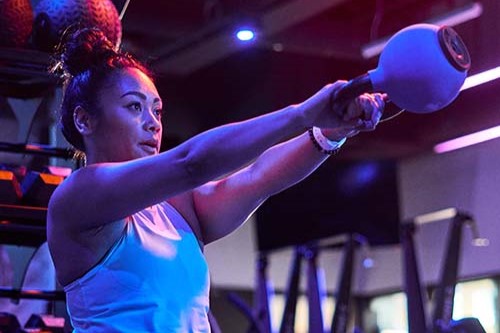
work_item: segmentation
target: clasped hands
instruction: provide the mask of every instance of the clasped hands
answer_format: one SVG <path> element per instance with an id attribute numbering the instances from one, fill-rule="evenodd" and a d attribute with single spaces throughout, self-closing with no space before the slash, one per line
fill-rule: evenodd
<path id="1" fill-rule="evenodd" d="M 314 95 L 301 104 L 304 108 L 308 122 L 308 126 L 316 126 L 321 128 L 324 135 L 331 140 L 338 141 L 345 137 L 351 137 L 363 131 L 371 131 L 375 129 L 382 116 L 385 104 L 384 99 L 387 95 L 379 93 L 366 93 L 356 98 L 345 107 L 335 104 L 335 95 L 346 83 L 346 81 L 338 81 L 324 87 Z M 334 98 L 330 98 L 333 94 Z"/>

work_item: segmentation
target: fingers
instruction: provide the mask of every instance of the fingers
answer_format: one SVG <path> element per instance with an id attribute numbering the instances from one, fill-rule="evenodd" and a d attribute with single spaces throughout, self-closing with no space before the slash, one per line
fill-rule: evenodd
<path id="1" fill-rule="evenodd" d="M 376 94 L 364 94 L 355 99 L 348 108 L 343 120 L 349 122 L 353 120 L 357 120 L 356 129 L 360 131 L 369 131 L 375 129 L 381 118 L 385 104 L 384 99 L 386 98 L 385 94 L 374 93 Z"/>
<path id="2" fill-rule="evenodd" d="M 315 103 L 327 105 L 326 104 L 330 102 L 331 96 L 335 95 L 337 91 L 341 89 L 347 82 L 347 81 L 342 80 L 338 80 L 338 81 L 326 85 L 307 100 L 308 101 L 312 104 L 317 104 Z"/>
<path id="3" fill-rule="evenodd" d="M 335 90 L 337 90 L 344 86 L 347 82 L 346 80 L 338 80 L 332 84 L 328 84 L 327 86 L 329 86 Z"/>
<path id="4" fill-rule="evenodd" d="M 322 93 L 326 91 L 329 94 L 334 94 L 344 86 L 347 82 L 348 81 L 343 80 L 339 80 L 335 82 L 326 85 L 318 92 L 320 92 Z"/>
<path id="5" fill-rule="evenodd" d="M 300 109 L 304 114 L 304 118 L 306 121 L 306 125 L 316 126 L 329 128 L 332 127 L 339 127 L 351 130 L 358 130 L 362 131 L 374 129 L 380 120 L 384 102 L 385 94 L 364 94 L 355 99 L 347 105 L 339 105 L 335 101 L 335 96 L 348 82 L 343 80 L 339 80 L 334 83 L 325 85 L 322 89 L 302 103 Z"/>

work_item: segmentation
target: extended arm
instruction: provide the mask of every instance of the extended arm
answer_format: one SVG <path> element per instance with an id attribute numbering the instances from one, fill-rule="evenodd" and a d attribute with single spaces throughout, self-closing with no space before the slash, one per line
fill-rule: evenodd
<path id="1" fill-rule="evenodd" d="M 116 163 L 92 165 L 77 172 L 60 186 L 52 197 L 49 208 L 49 218 L 54 217 L 63 220 L 73 219 L 76 227 L 84 229 L 96 227 L 120 219 L 146 207 L 178 194 L 192 189 L 241 167 L 256 158 L 268 148 L 285 139 L 302 132 L 308 127 L 313 125 L 332 127 L 357 124 L 356 120 L 345 121 L 330 109 L 329 100 L 331 95 L 342 83 L 327 86 L 303 103 L 242 122 L 222 126 L 198 135 L 173 149 L 158 155 L 122 163 Z M 84 201 L 79 198 L 82 193 L 86 194 Z"/>
<path id="2" fill-rule="evenodd" d="M 282 191 L 304 179 L 325 161 L 329 157 L 314 146 L 307 132 L 299 136 L 268 149 L 251 164 L 241 170 L 222 179 L 208 183 L 193 191 L 193 203 L 201 228 L 204 242 L 208 243 L 227 235 L 241 225 L 256 208 L 270 196 Z M 370 130 L 374 128 L 380 118 L 383 106 L 382 98 L 378 96 L 375 98 L 365 97 L 363 105 L 353 105 L 349 111 L 348 117 L 355 119 L 363 114 L 369 118 L 370 122 L 362 127 L 340 127 L 323 131 L 331 139 L 337 141 L 343 137 L 356 135 L 359 130 Z"/>

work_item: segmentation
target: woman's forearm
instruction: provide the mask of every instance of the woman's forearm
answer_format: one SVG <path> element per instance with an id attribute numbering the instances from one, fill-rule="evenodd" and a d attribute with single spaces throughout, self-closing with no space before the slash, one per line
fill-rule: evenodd
<path id="1" fill-rule="evenodd" d="M 199 179 L 200 184 L 237 169 L 258 157 L 268 148 L 286 139 L 303 132 L 306 128 L 303 123 L 300 113 L 296 106 L 291 106 L 265 115 L 241 122 L 224 125 L 202 133 L 183 143 L 190 175 Z"/>

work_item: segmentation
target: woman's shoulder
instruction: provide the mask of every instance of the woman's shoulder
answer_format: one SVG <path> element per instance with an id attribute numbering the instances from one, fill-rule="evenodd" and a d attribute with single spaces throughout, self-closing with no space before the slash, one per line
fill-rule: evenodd
<path id="1" fill-rule="evenodd" d="M 50 198 L 48 207 L 50 211 L 62 201 L 65 201 L 71 198 L 72 191 L 76 193 L 78 189 L 78 184 L 83 183 L 82 180 L 88 177 L 87 172 L 83 169 L 79 169 L 73 172 L 60 183 L 56 188 Z M 81 196 L 84 193 L 80 193 Z"/>
<path id="2" fill-rule="evenodd" d="M 48 205 L 48 218 L 53 220 L 56 219 L 64 219 L 75 214 L 79 206 L 84 207 L 86 202 L 90 202 L 91 197 L 95 192 L 99 190 L 99 184 L 98 177 L 95 177 L 98 167 L 91 166 L 79 169 L 74 171 L 59 184 L 50 197 Z"/>
<path id="3" fill-rule="evenodd" d="M 61 183 L 55 190 L 51 198 L 51 201 L 58 202 L 62 199 L 71 199 L 75 196 L 79 198 L 85 195 L 90 194 L 87 191 L 98 188 L 99 184 L 99 179 L 103 177 L 102 171 L 104 170 L 103 166 L 97 164 L 75 170 L 67 177 Z"/>

